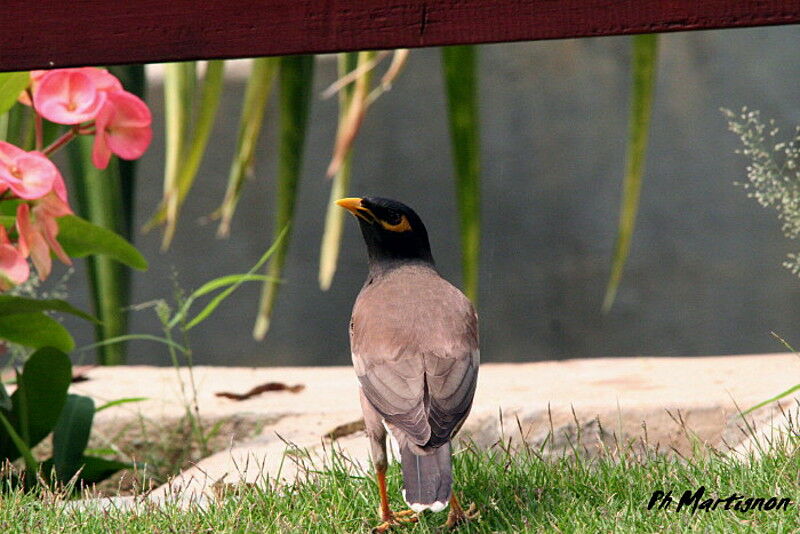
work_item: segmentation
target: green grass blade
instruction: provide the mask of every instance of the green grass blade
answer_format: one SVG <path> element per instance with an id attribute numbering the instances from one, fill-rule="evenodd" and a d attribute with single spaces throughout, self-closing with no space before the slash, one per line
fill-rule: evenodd
<path id="1" fill-rule="evenodd" d="M 612 259 L 611 273 L 606 289 L 602 310 L 606 314 L 613 305 L 630 249 L 638 208 L 644 171 L 651 113 L 657 69 L 658 51 L 658 34 L 647 34 L 633 36 L 633 78 L 625 172 L 618 228 Z"/>
<path id="2" fill-rule="evenodd" d="M 327 291 L 330 287 L 336 271 L 346 212 L 336 205 L 333 201 L 347 196 L 350 181 L 352 149 L 345 158 L 339 170 L 332 179 L 330 198 L 328 203 L 320 252 L 319 283 L 322 290 Z M 350 52 L 338 54 L 338 75 L 340 79 L 357 67 L 359 54 Z M 353 83 L 339 91 L 339 123 L 341 123 L 347 115 L 353 96 Z"/>
<path id="3" fill-rule="evenodd" d="M 251 73 L 247 85 L 240 120 L 236 151 L 231 165 L 225 197 L 217 213 L 222 218 L 218 230 L 218 236 L 229 236 L 231 222 L 245 183 L 252 172 L 254 164 L 256 150 L 261 131 L 266 108 L 280 60 L 276 58 L 258 58 L 253 60 Z"/>
<path id="4" fill-rule="evenodd" d="M 122 398 L 107 402 L 103 404 L 96 408 L 95 413 L 98 413 L 106 409 L 124 404 L 135 403 L 146 401 L 151 399 L 148 397 L 129 397 L 127 398 Z M 111 448 L 112 453 L 117 452 L 112 449 Z M 84 452 L 89 453 L 88 449 Z M 97 449 L 95 449 L 95 453 L 97 453 Z"/>
<path id="5" fill-rule="evenodd" d="M 231 294 L 252 275 L 263 266 L 265 262 L 284 246 L 283 244 L 288 238 L 289 226 L 288 224 L 281 229 L 275 238 L 274 242 L 250 270 L 243 276 L 239 276 L 237 281 L 212 299 L 201 312 L 196 315 L 185 327 L 185 330 L 189 330 L 207 318 L 219 305 L 219 304 Z M 279 283 L 271 277 L 270 277 L 265 277 L 268 283 Z"/>
<path id="6" fill-rule="evenodd" d="M 165 231 L 170 240 L 174 235 L 177 216 L 194 182 L 206 151 L 217 113 L 223 88 L 225 62 L 221 60 L 213 60 L 208 62 L 207 67 L 203 81 L 197 118 L 191 139 L 186 149 L 186 155 L 179 168 L 177 179 L 177 197 L 176 216 L 175 220 L 171 221 Z M 167 204 L 162 202 L 157 212 L 145 226 L 146 231 L 164 222 L 167 214 Z"/>
<path id="7" fill-rule="evenodd" d="M 281 57 L 280 62 L 280 134 L 276 215 L 273 230 L 276 235 L 292 222 L 294 214 L 296 195 L 302 168 L 304 142 L 312 92 L 314 65 L 314 56 L 308 55 Z M 255 339 L 262 340 L 269 329 L 269 323 L 279 285 L 275 280 L 264 284 L 253 334 Z M 267 275 L 276 280 L 281 278 L 291 236 L 287 235 L 281 242 L 269 264 Z"/>
<path id="8" fill-rule="evenodd" d="M 106 170 L 99 170 L 91 164 L 92 136 L 82 136 L 68 145 L 67 150 L 71 170 L 72 186 L 70 190 L 73 196 L 78 214 L 95 225 L 117 233 L 124 233 L 126 224 L 125 203 L 123 199 L 120 173 L 117 158 L 112 158 Z M 102 323 L 95 327 L 95 336 L 97 340 L 116 337 L 125 333 L 127 329 L 129 299 L 130 295 L 130 269 L 109 256 L 89 256 L 86 261 L 92 297 L 94 313 Z M 125 360 L 125 346 L 120 344 L 99 347 L 97 355 L 98 363 L 105 365 L 122 364 Z"/>
<path id="9" fill-rule="evenodd" d="M 98 342 L 78 348 L 77 351 L 79 352 L 91 350 L 97 348 L 109 346 L 116 344 L 125 343 L 129 341 L 138 341 L 136 340 L 158 342 L 173 348 L 183 353 L 188 353 L 187 349 L 181 345 L 170 340 L 162 337 L 146 334 L 128 334 L 102 340 Z"/>
<path id="10" fill-rule="evenodd" d="M 166 209 L 165 218 L 167 224 L 162 242 L 162 250 L 167 250 L 174 235 L 179 199 L 179 173 L 185 157 L 186 132 L 190 130 L 194 100 L 194 82 L 196 74 L 196 62 L 182 62 L 180 63 L 169 63 L 165 65 L 164 80 L 164 105 L 166 136 L 166 147 L 163 203 Z"/>
<path id="11" fill-rule="evenodd" d="M 442 47 L 442 58 L 447 99 L 449 123 L 453 155 L 460 227 L 462 254 L 462 272 L 464 291 L 473 303 L 477 304 L 480 242 L 480 159 L 478 89 L 476 48 L 471 46 Z"/>

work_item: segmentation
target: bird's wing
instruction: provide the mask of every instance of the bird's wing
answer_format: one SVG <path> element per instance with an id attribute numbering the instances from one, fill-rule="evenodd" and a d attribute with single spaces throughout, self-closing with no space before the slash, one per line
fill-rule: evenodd
<path id="1" fill-rule="evenodd" d="M 372 292 L 363 290 L 356 303 L 351 324 L 351 340 L 353 362 L 365 396 L 386 421 L 404 433 L 409 440 L 420 446 L 438 446 L 447 441 L 463 422 L 470 410 L 477 380 L 478 364 L 478 346 L 477 317 L 470 303 L 459 291 L 439 278 L 434 290 L 425 292 L 419 280 L 414 299 L 394 293 L 391 285 Z"/>

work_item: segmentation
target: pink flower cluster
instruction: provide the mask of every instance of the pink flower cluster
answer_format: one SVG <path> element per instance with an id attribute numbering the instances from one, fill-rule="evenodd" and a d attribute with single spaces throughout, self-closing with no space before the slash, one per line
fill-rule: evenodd
<path id="1" fill-rule="evenodd" d="M 30 272 L 28 262 L 30 258 L 41 279 L 46 279 L 52 268 L 51 252 L 67 265 L 72 262 L 57 240 L 59 228 L 55 218 L 71 214 L 63 176 L 47 156 L 79 134 L 95 134 L 92 156 L 93 164 L 101 169 L 107 167 L 112 153 L 126 159 L 136 159 L 144 153 L 152 138 L 151 115 L 148 107 L 141 99 L 123 89 L 118 79 L 104 70 L 92 67 L 31 72 L 31 86 L 20 95 L 19 102 L 33 107 L 34 113 L 52 122 L 74 126 L 50 147 L 32 151 L 26 151 L 8 142 L 0 141 L 0 201 L 19 200 L 16 210 L 15 236 L 10 237 L 8 228 L 0 224 L 0 292 L 28 279 Z"/>
<path id="2" fill-rule="evenodd" d="M 94 120 L 95 138 L 92 157 L 94 165 L 103 170 L 107 166 L 112 153 L 124 159 L 136 159 L 142 156 L 149 145 L 152 137 L 150 110 L 144 102 L 136 96 L 124 90 L 119 80 L 107 71 L 96 68 L 81 68 L 31 71 L 33 104 L 37 113 L 55 124 L 78 125 Z M 23 103 L 29 103 L 30 99 L 26 96 L 22 98 Z"/>

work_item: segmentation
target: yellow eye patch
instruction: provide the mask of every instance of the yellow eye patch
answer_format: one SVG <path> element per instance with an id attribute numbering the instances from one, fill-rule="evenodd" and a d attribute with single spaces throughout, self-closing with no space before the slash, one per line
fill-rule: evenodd
<path id="1" fill-rule="evenodd" d="M 390 231 L 397 232 L 403 232 L 411 230 L 411 226 L 406 216 L 402 214 L 400 221 L 395 224 L 391 224 L 383 220 L 379 219 L 378 220 L 383 228 Z"/>

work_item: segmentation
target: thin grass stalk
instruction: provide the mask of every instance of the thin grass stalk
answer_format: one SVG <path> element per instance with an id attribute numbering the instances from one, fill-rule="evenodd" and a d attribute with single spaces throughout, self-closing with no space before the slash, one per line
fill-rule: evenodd
<path id="1" fill-rule="evenodd" d="M 479 115 L 477 89 L 476 50 L 474 46 L 455 46 L 442 48 L 442 56 L 455 175 L 462 253 L 462 273 L 464 292 L 471 301 L 477 305 L 480 243 L 480 162 Z"/>
<path id="2" fill-rule="evenodd" d="M 224 199 L 217 213 L 221 219 L 217 234 L 221 238 L 229 235 L 231 222 L 233 217 L 246 180 L 252 173 L 255 157 L 255 152 L 261 131 L 266 108 L 280 60 L 279 58 L 258 58 L 253 60 L 251 72 L 247 85 L 239 125 L 236 151 L 229 174 L 228 183 Z"/>
<path id="3" fill-rule="evenodd" d="M 195 125 L 190 141 L 186 146 L 186 154 L 178 170 L 177 185 L 176 218 L 168 223 L 165 229 L 164 240 L 167 247 L 173 239 L 180 209 L 193 185 L 208 144 L 218 109 L 224 81 L 224 60 L 218 60 L 208 61 L 202 85 L 200 98 Z M 165 222 L 167 213 L 167 205 L 163 200 L 157 212 L 147 224 L 144 229 L 148 231 L 157 225 Z"/>
<path id="4" fill-rule="evenodd" d="M 106 170 L 98 170 L 91 162 L 93 137 L 81 136 L 68 146 L 67 150 L 73 183 L 71 188 L 78 213 L 92 223 L 122 234 L 125 226 L 125 204 L 123 200 L 120 173 L 117 158 L 112 158 Z M 92 297 L 94 314 L 101 322 L 95 326 L 95 337 L 97 342 L 110 338 L 118 337 L 127 333 L 129 284 L 130 280 L 127 267 L 106 256 L 88 256 L 86 262 Z M 121 343 L 97 347 L 97 362 L 103 365 L 117 365 L 125 362 L 126 344 Z"/>
<path id="5" fill-rule="evenodd" d="M 658 34 L 653 34 L 632 36 L 633 49 L 632 94 L 629 118 L 628 140 L 625 171 L 617 235 L 612 256 L 611 274 L 607 285 L 602 308 L 603 313 L 610 311 L 615 299 L 629 253 L 638 209 L 644 171 L 654 90 L 657 70 L 658 50 Z"/>
<path id="6" fill-rule="evenodd" d="M 332 178 L 330 198 L 328 203 L 320 252 L 319 282 L 322 290 L 326 291 L 330 288 L 337 266 L 345 218 L 345 212 L 333 203 L 336 199 L 346 197 L 349 189 L 351 170 L 352 147 L 345 157 L 339 170 Z M 354 88 L 351 84 L 339 90 L 339 129 L 341 132 L 353 100 Z M 340 79 L 356 69 L 359 65 L 361 56 L 359 53 L 340 53 L 338 57 L 338 74 Z M 369 85 L 368 77 L 372 71 L 366 71 L 362 77 L 367 86 Z"/>
<path id="7" fill-rule="evenodd" d="M 273 227 L 274 241 L 278 237 L 284 228 L 293 221 L 296 195 L 302 168 L 304 142 L 312 92 L 314 65 L 314 56 L 310 55 L 280 57 L 280 133 L 278 171 L 278 183 L 275 219 Z M 275 302 L 291 236 L 287 234 L 281 241 L 267 268 L 267 275 L 274 279 L 263 286 L 259 310 L 254 327 L 253 335 L 256 340 L 262 340 L 269 329 L 270 319 Z"/>
<path id="8" fill-rule="evenodd" d="M 182 62 L 165 64 L 164 81 L 164 100 L 166 147 L 163 202 L 166 210 L 165 217 L 167 229 L 174 228 L 177 219 L 179 198 L 179 174 L 185 155 L 186 132 L 189 131 L 194 101 L 193 95 L 194 81 L 196 74 L 196 64 L 192 62 Z M 162 241 L 162 250 L 166 250 L 171 240 L 172 235 L 166 232 Z"/>

